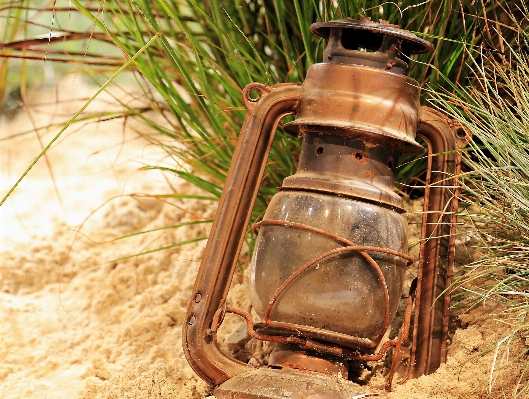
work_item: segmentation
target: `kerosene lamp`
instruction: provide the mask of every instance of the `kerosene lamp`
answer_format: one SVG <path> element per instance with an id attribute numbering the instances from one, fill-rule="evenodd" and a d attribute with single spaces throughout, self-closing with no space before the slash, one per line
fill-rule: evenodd
<path id="1" fill-rule="evenodd" d="M 312 32 L 329 40 L 321 63 L 312 65 L 303 84 L 282 84 L 271 86 L 253 83 L 244 88 L 243 100 L 248 112 L 238 142 L 190 302 L 183 332 L 185 354 L 195 373 L 214 386 L 216 398 L 334 398 L 348 398 L 358 394 L 360 387 L 346 380 L 348 360 L 380 360 L 390 348 L 394 347 L 388 387 L 398 365 L 402 347 L 410 340 L 406 379 L 433 372 L 446 357 L 449 294 L 446 289 L 450 283 L 453 258 L 455 213 L 457 208 L 458 149 L 466 144 L 466 132 L 436 112 L 419 105 L 419 84 L 406 76 L 409 56 L 433 50 L 429 42 L 387 23 L 348 19 L 312 24 Z M 285 129 L 301 139 L 302 145 L 297 172 L 284 180 L 282 187 L 272 199 L 262 220 L 252 225 L 258 234 L 252 261 L 249 293 L 253 311 L 236 309 L 226 301 L 227 295 L 277 125 L 282 116 L 295 113 L 295 120 L 285 125 Z M 402 200 L 394 191 L 394 173 L 402 154 L 420 154 L 425 149 L 414 140 L 418 133 L 428 148 L 428 165 L 421 246 L 417 279 L 408 301 L 402 327 L 395 338 L 383 340 L 401 298 L 405 270 L 414 262 L 409 255 Z M 241 316 L 251 337 L 277 343 L 267 365 L 256 368 L 236 360 L 221 351 L 216 340 L 218 330 L 227 312 Z"/>

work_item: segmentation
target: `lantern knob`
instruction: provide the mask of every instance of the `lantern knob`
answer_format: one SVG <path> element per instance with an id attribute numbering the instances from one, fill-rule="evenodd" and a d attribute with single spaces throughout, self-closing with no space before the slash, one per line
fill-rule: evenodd
<path id="1" fill-rule="evenodd" d="M 386 21 L 374 22 L 367 18 L 358 20 L 350 18 L 326 22 L 318 22 L 311 25 L 311 31 L 318 36 L 329 39 L 328 45 L 324 53 L 324 62 L 359 65 L 386 70 L 399 74 L 406 74 L 408 69 L 408 59 L 413 54 L 427 53 L 433 50 L 431 43 Z"/>

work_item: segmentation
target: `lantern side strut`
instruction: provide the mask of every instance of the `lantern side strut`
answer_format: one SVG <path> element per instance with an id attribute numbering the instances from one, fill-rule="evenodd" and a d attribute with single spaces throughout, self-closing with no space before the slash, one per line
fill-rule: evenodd
<path id="1" fill-rule="evenodd" d="M 450 287 L 452 280 L 456 230 L 456 215 L 458 204 L 459 182 L 458 178 L 461 167 L 461 155 L 459 150 L 467 145 L 470 138 L 468 132 L 461 136 L 455 133 L 461 126 L 435 110 L 422 106 L 418 136 L 428 144 L 428 164 L 422 230 L 415 311 L 409 375 L 406 379 L 432 373 L 446 360 L 449 317 Z"/>
<path id="2" fill-rule="evenodd" d="M 213 385 L 217 385 L 240 373 L 248 371 L 251 367 L 233 359 L 224 354 L 217 345 L 211 328 L 217 310 L 224 306 L 226 298 L 251 214 L 266 164 L 263 160 L 268 157 L 277 125 L 282 117 L 296 112 L 302 93 L 301 84 L 280 84 L 268 87 L 261 84 L 250 84 L 243 91 L 243 100 L 248 111 L 239 138 L 218 207 L 189 305 L 183 329 L 183 344 L 185 356 L 193 369 L 202 379 Z M 257 93 L 257 98 L 249 95 L 253 93 Z"/>

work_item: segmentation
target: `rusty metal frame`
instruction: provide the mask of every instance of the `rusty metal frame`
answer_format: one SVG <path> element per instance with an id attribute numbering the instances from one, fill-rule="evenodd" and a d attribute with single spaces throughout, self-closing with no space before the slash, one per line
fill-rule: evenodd
<path id="1" fill-rule="evenodd" d="M 470 136 L 462 127 L 439 112 L 423 106 L 421 110 L 418 137 L 426 142 L 428 149 L 428 163 L 424 202 L 417 289 L 411 350 L 410 367 L 408 375 L 404 380 L 434 372 L 440 365 L 446 361 L 449 319 L 450 287 L 452 280 L 455 243 L 459 185 L 459 177 L 461 166 L 461 155 L 459 150 L 467 145 Z"/>
<path id="2" fill-rule="evenodd" d="M 379 344 L 381 336 L 375 341 L 324 331 L 309 327 L 304 330 L 314 329 L 314 336 L 273 336 L 255 331 L 250 314 L 227 306 L 226 299 L 244 236 L 266 163 L 278 122 L 285 115 L 296 113 L 301 101 L 303 86 L 295 84 L 285 84 L 270 86 L 254 83 L 243 89 L 243 100 L 248 111 L 230 168 L 193 292 L 183 330 L 184 352 L 191 366 L 200 377 L 212 385 L 217 385 L 238 374 L 248 371 L 251 367 L 224 354 L 216 344 L 216 333 L 226 311 L 245 318 L 251 336 L 266 340 L 299 344 L 304 348 L 360 360 L 379 360 L 391 346 L 399 348 L 407 339 L 411 315 L 411 304 L 407 306 L 406 319 L 397 339 L 386 341 L 376 354 L 366 354 L 354 349 L 336 344 L 324 344 L 322 336 L 342 335 L 365 348 L 374 348 Z M 468 136 L 456 133 L 462 131 L 440 114 L 423 106 L 420 118 L 419 135 L 428 145 L 428 170 L 417 290 L 415 305 L 409 377 L 432 373 L 446 358 L 446 346 L 448 330 L 448 311 L 450 296 L 447 290 L 452 280 L 453 256 L 460 156 L 457 150 L 467 144 Z M 358 251 L 371 265 L 375 271 L 380 270 L 366 251 L 390 252 L 382 248 L 357 246 L 341 237 L 336 238 L 343 246 L 339 251 Z M 320 256 L 313 262 L 308 263 L 291 277 L 294 278 L 320 259 L 334 254 L 335 250 Z M 286 328 L 286 323 L 273 322 L 268 319 L 264 325 Z M 386 313 L 384 327 L 388 324 Z M 385 287 L 383 276 L 380 284 Z M 404 254 L 393 254 L 405 258 Z"/>
<path id="3" fill-rule="evenodd" d="M 193 299 L 189 304 L 186 321 L 183 328 L 183 344 L 185 356 L 193 369 L 199 376 L 210 384 L 217 385 L 240 373 L 250 370 L 250 366 L 225 355 L 218 347 L 211 328 L 218 309 L 223 308 L 235 268 L 234 266 L 241 248 L 266 162 L 262 162 L 268 157 L 278 122 L 283 116 L 295 113 L 299 105 L 303 86 L 296 84 L 281 84 L 269 87 L 258 83 L 252 83 L 243 90 L 243 100 L 248 111 L 241 132 L 220 200 L 216 215 L 193 290 Z"/>

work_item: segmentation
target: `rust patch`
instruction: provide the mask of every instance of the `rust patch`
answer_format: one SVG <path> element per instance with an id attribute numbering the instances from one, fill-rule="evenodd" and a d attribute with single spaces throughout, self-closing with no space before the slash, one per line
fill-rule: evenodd
<path id="1" fill-rule="evenodd" d="M 375 177 L 375 173 L 372 171 L 368 170 L 365 172 L 367 176 L 368 176 L 372 179 L 376 178 Z"/>
<path id="2" fill-rule="evenodd" d="M 393 169 L 393 168 L 395 165 L 394 158 L 392 157 L 390 157 L 387 163 L 387 165 L 389 169 Z"/>
<path id="3" fill-rule="evenodd" d="M 364 163 L 365 163 L 369 160 L 365 151 L 359 150 L 361 151 L 358 151 L 353 154 L 353 158 L 357 161 L 363 164 Z"/>

